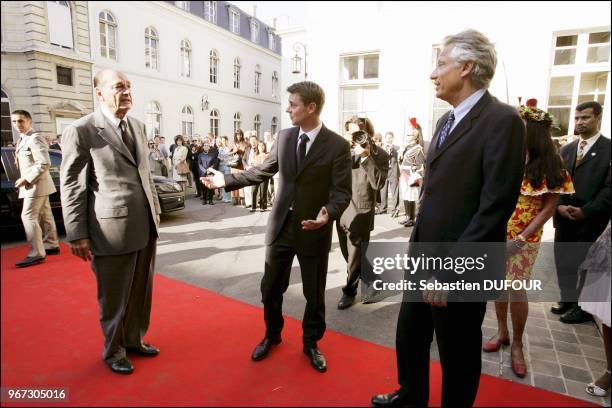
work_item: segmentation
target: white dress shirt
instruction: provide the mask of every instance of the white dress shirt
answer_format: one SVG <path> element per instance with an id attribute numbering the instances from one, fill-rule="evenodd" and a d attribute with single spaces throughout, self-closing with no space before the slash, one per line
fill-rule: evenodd
<path id="1" fill-rule="evenodd" d="M 121 142 L 123 143 L 122 135 L 121 134 L 120 123 L 121 119 L 120 119 L 110 112 L 105 105 L 101 105 L 101 110 L 106 119 L 110 122 L 112 126 L 111 127 Z M 123 118 L 125 119 L 127 124 L 127 115 Z"/>
<path id="2" fill-rule="evenodd" d="M 598 132 L 598 133 L 588 139 L 584 139 L 580 136 L 577 148 L 577 156 L 580 151 L 580 142 L 584 140 L 586 141 L 586 144 L 583 150 L 583 158 L 587 156 L 586 155 L 589 150 L 597 141 L 601 136 L 601 132 Z"/>
<path id="3" fill-rule="evenodd" d="M 309 140 L 306 145 L 306 155 L 307 155 L 315 139 L 321 131 L 323 124 L 321 121 L 318 126 L 310 131 L 309 132 L 305 132 L 300 126 L 300 128 L 298 136 L 298 142 L 296 150 L 296 155 L 299 148 L 299 138 L 302 134 L 306 134 L 308 136 Z"/>
<path id="4" fill-rule="evenodd" d="M 455 129 L 460 122 L 471 110 L 475 105 L 482 97 L 485 93 L 487 89 L 479 89 L 463 101 L 456 107 L 452 110 L 455 118 L 453 125 L 450 130 L 449 134 Z"/>

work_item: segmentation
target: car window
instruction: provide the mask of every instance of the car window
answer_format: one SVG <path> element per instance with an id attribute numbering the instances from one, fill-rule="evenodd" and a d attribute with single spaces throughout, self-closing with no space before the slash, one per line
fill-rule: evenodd
<path id="1" fill-rule="evenodd" d="M 4 167 L 3 160 L 0 163 L 0 180 L 3 181 L 8 181 L 8 178 Z"/>
<path id="2" fill-rule="evenodd" d="M 51 163 L 50 167 L 49 172 L 52 178 L 59 178 L 60 176 L 60 168 L 62 159 L 61 152 L 49 151 L 49 154 Z"/>
<path id="3" fill-rule="evenodd" d="M 1 177 L 3 181 L 8 180 L 16 180 L 15 176 L 17 171 L 15 163 L 15 154 L 14 149 L 8 148 L 2 148 L 1 152 L 2 172 Z"/>

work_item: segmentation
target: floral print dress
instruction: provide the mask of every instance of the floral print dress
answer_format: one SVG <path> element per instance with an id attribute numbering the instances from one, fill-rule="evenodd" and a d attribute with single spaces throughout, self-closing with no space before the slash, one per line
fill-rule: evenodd
<path id="1" fill-rule="evenodd" d="M 523 179 L 517 205 L 507 225 L 507 240 L 512 240 L 526 228 L 542 210 L 544 194 L 572 194 L 575 192 L 572 180 L 568 172 L 565 172 L 565 180 L 562 185 L 553 189 L 548 188 L 546 179 L 543 180 L 539 188 L 534 189 L 527 178 Z M 529 280 L 533 266 L 538 254 L 543 228 L 542 228 L 527 239 L 527 244 L 519 251 L 508 258 L 506 264 L 506 280 Z"/>

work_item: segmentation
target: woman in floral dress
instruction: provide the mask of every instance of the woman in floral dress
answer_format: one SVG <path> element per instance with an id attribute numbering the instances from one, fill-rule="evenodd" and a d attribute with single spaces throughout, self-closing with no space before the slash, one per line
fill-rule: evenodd
<path id="1" fill-rule="evenodd" d="M 570 176 L 554 146 L 550 131 L 553 119 L 551 115 L 535 107 L 520 107 L 520 113 L 526 124 L 526 137 L 527 153 L 525 173 L 516 207 L 507 225 L 507 247 L 506 280 L 528 281 L 538 253 L 544 225 L 554 214 L 560 194 L 570 194 L 575 192 Z M 528 314 L 528 304 L 526 292 L 522 290 L 509 290 L 505 297 L 495 302 L 498 325 L 498 331 L 483 347 L 485 352 L 495 352 L 503 345 L 510 344 L 507 318 L 509 302 L 513 332 L 511 350 L 512 371 L 519 377 L 525 377 L 527 370 L 522 349 L 523 345 L 522 338 Z"/>

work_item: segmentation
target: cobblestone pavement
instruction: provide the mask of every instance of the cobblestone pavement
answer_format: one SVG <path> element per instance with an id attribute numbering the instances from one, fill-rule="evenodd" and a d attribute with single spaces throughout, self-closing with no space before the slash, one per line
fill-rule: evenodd
<path id="1" fill-rule="evenodd" d="M 246 209 L 216 201 L 214 206 L 202 204 L 189 193 L 186 210 L 164 216 L 158 246 L 157 270 L 162 274 L 208 289 L 223 295 L 261 307 L 259 284 L 263 273 L 265 248 L 263 241 L 269 212 L 250 212 Z M 509 346 L 495 353 L 483 353 L 483 373 L 610 406 L 609 399 L 590 397 L 584 390 L 586 383 L 592 381 L 602 373 L 606 366 L 601 333 L 596 323 L 569 325 L 559 322 L 558 316 L 550 313 L 550 303 L 531 303 L 524 341 L 524 351 L 528 366 L 528 375 L 522 379 L 515 376 L 510 367 Z M 389 347 L 394 347 L 396 322 L 400 304 L 385 302 L 366 305 L 359 303 L 342 312 L 336 308 L 346 276 L 346 266 L 334 234 L 326 288 L 326 317 L 328 328 L 336 331 Z M 284 298 L 283 313 L 301 320 L 305 303 L 302 292 L 299 268 L 296 260 L 293 266 L 289 289 Z M 388 215 L 377 215 L 372 240 L 407 242 L 410 230 L 401 226 Z M 494 305 L 489 302 L 483 326 L 483 341 L 488 340 L 497 330 Z M 554 268 L 550 257 L 539 257 L 537 268 Z M 552 226 L 547 223 L 543 241 L 552 241 L 553 233 Z M 433 359 L 439 359 L 435 341 L 431 351 Z M 327 356 L 330 364 L 334 364 L 333 356 Z M 260 339 L 249 339 L 255 345 Z M 262 318 L 262 336 L 264 327 Z"/>

